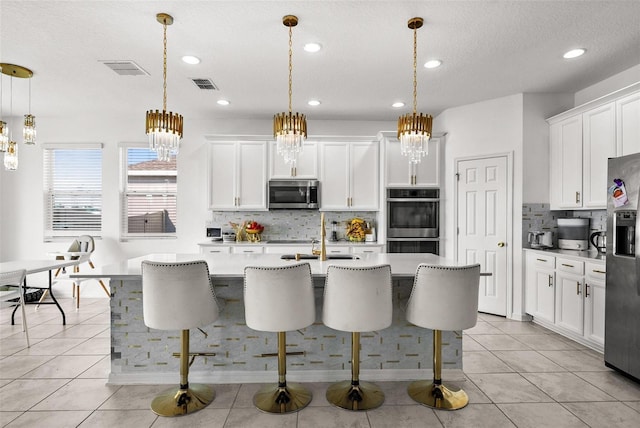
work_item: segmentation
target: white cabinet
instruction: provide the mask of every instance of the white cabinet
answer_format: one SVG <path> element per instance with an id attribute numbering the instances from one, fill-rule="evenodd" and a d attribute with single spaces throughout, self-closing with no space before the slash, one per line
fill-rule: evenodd
<path id="1" fill-rule="evenodd" d="M 604 263 L 595 263 L 587 262 L 585 265 L 585 281 L 584 294 L 585 304 L 584 327 L 584 336 L 589 340 L 603 347 L 604 343 L 605 319 L 605 287 L 606 269 Z"/>
<path id="2" fill-rule="evenodd" d="M 280 245 L 266 245 L 264 252 L 267 254 L 307 254 L 311 253 L 311 249 L 312 247 L 310 242 L 308 245 L 301 246 L 301 245 L 288 246 Z"/>
<path id="3" fill-rule="evenodd" d="M 199 244 L 200 248 L 200 253 L 209 254 L 227 254 L 231 253 L 231 247 L 229 246 L 211 245 L 207 245 Z"/>
<path id="4" fill-rule="evenodd" d="M 209 210 L 267 210 L 266 184 L 267 180 L 267 143 L 263 141 L 217 141 L 211 143 L 209 147 L 209 180 L 208 184 L 209 204 Z"/>
<path id="5" fill-rule="evenodd" d="M 283 157 L 277 153 L 276 141 L 272 141 L 269 146 L 269 177 L 272 179 L 289 179 L 293 178 L 302 179 L 318 179 L 318 143 L 314 141 L 305 141 L 303 144 L 303 149 L 298 158 L 297 164 L 294 168 L 285 163 Z"/>
<path id="6" fill-rule="evenodd" d="M 556 265 L 556 312 L 555 323 L 559 326 L 575 333 L 579 335 L 583 335 L 584 314 L 583 291 L 583 275 L 584 263 L 572 260 L 557 258 Z"/>
<path id="7" fill-rule="evenodd" d="M 378 246 L 371 246 L 364 244 L 366 245 L 355 246 L 357 245 L 355 245 L 351 247 L 353 255 L 354 254 L 375 254 L 382 253 L 383 247 L 382 245 Z"/>
<path id="8" fill-rule="evenodd" d="M 319 148 L 321 169 L 320 174 L 320 205 L 322 210 L 378 210 L 379 206 L 378 199 L 378 173 L 379 167 L 378 156 L 379 152 L 377 143 L 372 142 L 323 142 Z"/>
<path id="9" fill-rule="evenodd" d="M 526 311 L 537 319 L 541 319 L 553 323 L 555 318 L 555 296 L 554 279 L 555 257 L 531 252 L 527 252 L 526 267 Z"/>
<path id="10" fill-rule="evenodd" d="M 385 175 L 385 183 L 387 187 L 407 187 L 411 186 L 422 187 L 440 187 L 440 166 L 441 162 L 440 155 L 441 137 L 432 137 L 428 144 L 428 154 L 417 164 L 410 164 L 407 157 L 402 155 L 400 151 L 400 143 L 397 138 L 395 133 L 384 132 L 380 134 L 384 143 L 385 157 L 385 163 L 384 167 Z"/>
<path id="11" fill-rule="evenodd" d="M 556 332 L 602 352 L 604 345 L 605 285 L 605 266 L 603 261 L 583 261 L 578 258 L 556 257 L 536 251 L 527 250 L 526 255 L 525 277 L 526 297 L 526 311 L 534 317 L 534 321 Z"/>
<path id="12" fill-rule="evenodd" d="M 239 245 L 235 246 L 232 246 L 232 253 L 235 254 L 262 254 L 264 251 L 264 247 L 259 245 Z"/>
<path id="13" fill-rule="evenodd" d="M 607 176 L 607 158 L 615 157 L 616 151 L 615 132 L 615 103 L 610 103 L 584 113 L 551 124 L 550 128 L 551 150 L 551 173 L 550 200 L 552 209 L 606 209 Z"/>
<path id="14" fill-rule="evenodd" d="M 635 153 L 640 153 L 640 92 L 637 92 L 616 101 L 616 130 L 617 150 L 618 156 L 622 156 Z"/>

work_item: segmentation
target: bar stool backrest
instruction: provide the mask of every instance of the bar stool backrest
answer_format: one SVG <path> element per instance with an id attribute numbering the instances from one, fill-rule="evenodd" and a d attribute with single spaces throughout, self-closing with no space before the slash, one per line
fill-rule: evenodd
<path id="1" fill-rule="evenodd" d="M 315 303 L 311 271 L 309 263 L 301 263 L 293 265 L 273 267 L 263 266 L 247 266 L 244 270 L 244 294 L 245 318 L 247 326 L 254 330 L 272 332 L 285 332 L 305 328 L 315 322 Z"/>
<path id="2" fill-rule="evenodd" d="M 453 331 L 470 328 L 476 325 L 477 319 L 480 269 L 480 264 L 461 266 L 437 266 L 425 264 L 420 264 L 417 269 L 413 287 L 407 306 L 407 320 L 418 326 L 435 330 Z"/>
<path id="3" fill-rule="evenodd" d="M 211 284 L 207 263 L 202 261 L 195 261 L 170 263 L 146 261 L 142 261 L 143 318 L 147 327 L 163 330 L 185 330 L 193 328 L 206 326 L 218 319 L 219 311 L 214 290 Z"/>
<path id="4" fill-rule="evenodd" d="M 357 332 L 381 330 L 390 326 L 392 322 L 392 288 L 391 269 L 389 265 L 382 265 L 366 267 L 355 267 L 330 265 L 327 270 L 324 293 L 323 312 L 323 323 L 329 327 L 340 331 Z"/>

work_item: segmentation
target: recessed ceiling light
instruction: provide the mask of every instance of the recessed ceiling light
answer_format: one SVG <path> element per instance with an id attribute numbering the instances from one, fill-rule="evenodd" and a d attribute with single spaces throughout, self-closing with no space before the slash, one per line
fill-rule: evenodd
<path id="1" fill-rule="evenodd" d="M 307 52 L 311 53 L 315 53 L 321 50 L 322 47 L 321 44 L 317 43 L 308 43 L 304 45 L 304 50 Z"/>
<path id="2" fill-rule="evenodd" d="M 224 106 L 226 106 L 230 104 L 231 103 L 227 100 L 221 99 L 217 101 L 217 104 Z"/>
<path id="3" fill-rule="evenodd" d="M 188 64 L 194 65 L 200 63 L 200 59 L 197 57 L 189 55 L 186 55 L 182 57 L 182 61 Z"/>
<path id="4" fill-rule="evenodd" d="M 568 59 L 570 59 L 578 57 L 583 55 L 586 51 L 585 49 L 581 48 L 576 48 L 578 49 L 574 49 L 567 52 L 563 55 L 563 58 Z"/>
<path id="5" fill-rule="evenodd" d="M 392 104 L 392 107 L 397 108 L 404 107 L 405 105 L 405 103 L 401 102 L 396 102 Z"/>
<path id="6" fill-rule="evenodd" d="M 439 67 L 442 63 L 442 61 L 435 59 L 434 60 L 430 60 L 425 63 L 424 66 L 426 68 L 431 69 Z"/>
<path id="7" fill-rule="evenodd" d="M 317 106 L 321 104 L 322 103 L 318 100 L 309 100 L 308 103 L 309 106 Z"/>

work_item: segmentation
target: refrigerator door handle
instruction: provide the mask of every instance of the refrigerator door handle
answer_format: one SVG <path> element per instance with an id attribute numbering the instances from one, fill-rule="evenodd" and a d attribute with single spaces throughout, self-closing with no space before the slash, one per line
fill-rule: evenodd
<path id="1" fill-rule="evenodd" d="M 637 286 L 637 293 L 640 297 L 640 214 L 640 196 L 640 188 L 638 194 L 638 205 L 636 213 L 635 236 L 634 240 L 635 254 L 636 282 Z"/>

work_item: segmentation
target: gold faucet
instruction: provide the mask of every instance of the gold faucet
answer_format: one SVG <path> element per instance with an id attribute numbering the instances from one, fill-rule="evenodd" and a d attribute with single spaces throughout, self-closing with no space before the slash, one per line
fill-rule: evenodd
<path id="1" fill-rule="evenodd" d="M 312 254 L 320 256 L 318 260 L 326 261 L 326 237 L 325 218 L 325 214 L 321 212 L 321 219 L 320 242 L 320 250 L 314 250 L 314 241 L 312 241 Z"/>

